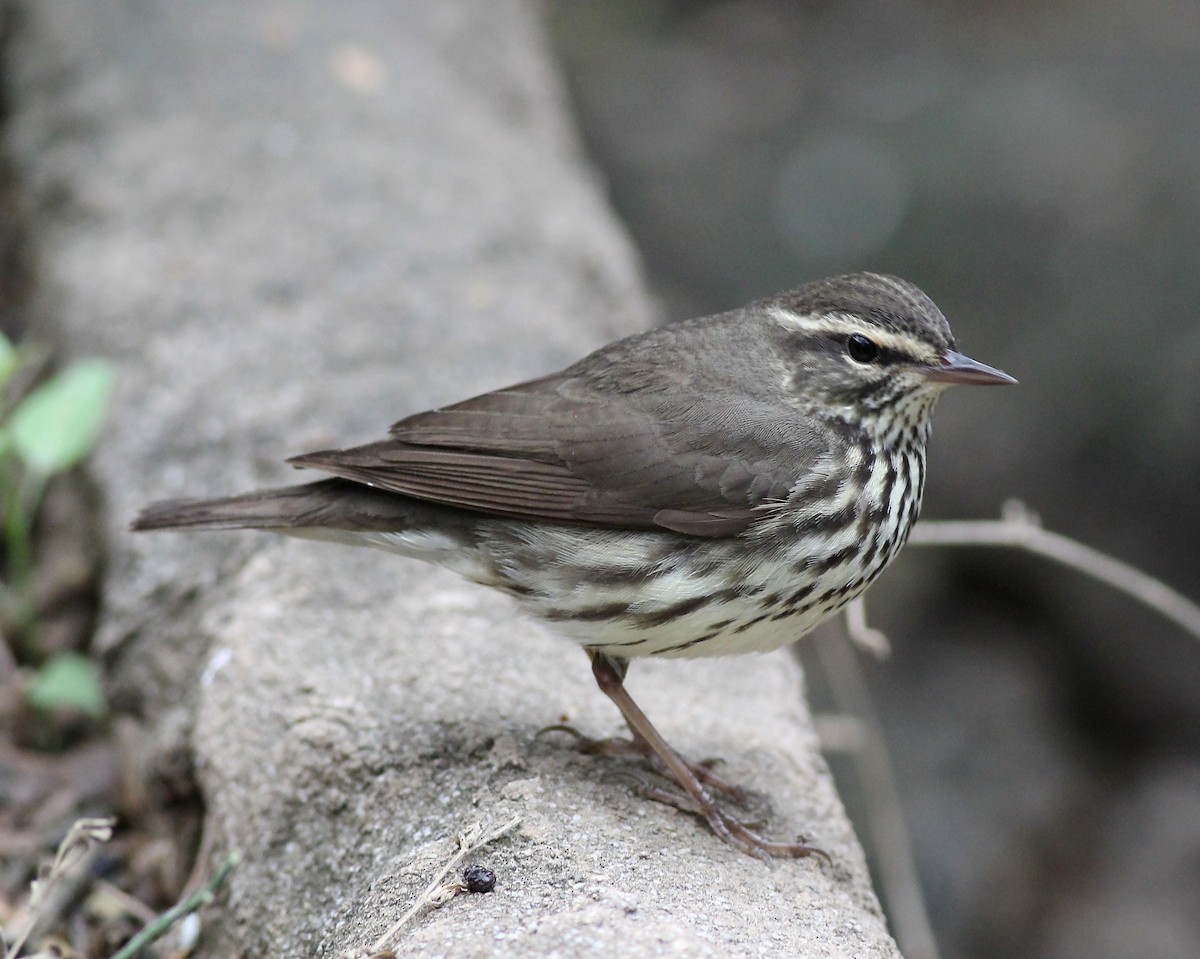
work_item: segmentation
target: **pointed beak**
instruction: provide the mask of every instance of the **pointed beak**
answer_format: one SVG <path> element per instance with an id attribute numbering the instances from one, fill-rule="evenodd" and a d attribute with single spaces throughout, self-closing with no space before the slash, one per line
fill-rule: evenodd
<path id="1" fill-rule="evenodd" d="M 947 350 L 942 354 L 939 363 L 926 369 L 925 374 L 927 380 L 948 384 L 987 385 L 1009 385 L 1018 383 L 1015 378 L 999 370 L 981 363 L 954 350 Z"/>

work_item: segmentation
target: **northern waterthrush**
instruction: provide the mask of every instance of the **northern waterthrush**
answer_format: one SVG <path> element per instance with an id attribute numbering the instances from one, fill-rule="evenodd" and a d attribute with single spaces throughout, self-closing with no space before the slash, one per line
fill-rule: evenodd
<path id="1" fill-rule="evenodd" d="M 637 748 L 678 781 L 689 801 L 722 839 L 755 855 L 807 855 L 815 850 L 804 842 L 767 841 L 723 810 L 711 796 L 712 788 L 732 790 L 705 766 L 686 763 L 664 741 L 622 686 L 629 659 L 640 656 L 704 656 L 770 650 L 797 639 L 863 591 L 902 548 L 920 508 L 932 406 L 947 384 L 1008 384 L 1015 380 L 958 352 L 945 318 L 929 298 L 910 282 L 862 272 L 819 281 L 730 312 L 673 324 L 610 344 L 560 372 L 400 420 L 381 443 L 299 456 L 289 462 L 333 475 L 334 479 L 220 499 L 163 501 L 142 511 L 133 528 L 268 529 L 300 536 L 376 547 L 446 566 L 471 580 L 501 591 L 584 646 L 601 689 L 620 707 Z"/>

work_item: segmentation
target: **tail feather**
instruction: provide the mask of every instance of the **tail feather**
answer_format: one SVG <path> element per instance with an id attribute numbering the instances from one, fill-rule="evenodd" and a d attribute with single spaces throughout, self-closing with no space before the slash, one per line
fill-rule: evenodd
<path id="1" fill-rule="evenodd" d="M 384 492 L 344 480 L 332 479 L 307 484 L 213 499 L 173 499 L 152 504 L 141 511 L 131 525 L 131 530 L 198 529 L 220 530 L 241 529 L 300 529 L 316 527 L 357 531 L 402 531 L 412 527 L 418 513 L 426 511 L 428 507 L 404 496 Z"/>

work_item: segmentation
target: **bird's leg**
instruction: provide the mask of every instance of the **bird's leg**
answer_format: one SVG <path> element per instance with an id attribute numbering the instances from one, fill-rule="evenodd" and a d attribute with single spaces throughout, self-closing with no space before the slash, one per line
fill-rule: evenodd
<path id="1" fill-rule="evenodd" d="M 799 857 L 817 855 L 829 859 L 822 851 L 802 841 L 789 843 L 766 840 L 751 830 L 743 823 L 721 810 L 705 788 L 694 768 L 686 762 L 669 746 L 628 693 L 623 684 L 629 662 L 592 649 L 587 649 L 594 675 L 600 688 L 619 709 L 637 741 L 644 742 L 688 796 L 696 814 L 704 818 L 714 832 L 726 842 L 744 852 L 764 859 L 773 856 Z M 653 798 L 666 799 L 661 793 L 652 793 Z"/>

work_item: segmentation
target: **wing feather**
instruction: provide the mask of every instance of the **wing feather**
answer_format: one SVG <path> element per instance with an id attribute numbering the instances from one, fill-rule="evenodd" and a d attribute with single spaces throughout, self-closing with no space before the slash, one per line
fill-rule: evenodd
<path id="1" fill-rule="evenodd" d="M 316 452 L 288 461 L 391 492 L 489 514 L 627 528 L 666 529 L 701 537 L 736 535 L 748 528 L 766 505 L 783 500 L 828 448 L 832 438 L 770 398 L 688 388 L 672 370 L 656 379 L 644 370 L 636 388 L 621 390 L 579 363 L 563 373 L 485 394 L 455 405 L 410 416 L 394 425 L 387 440 L 345 450 Z"/>

